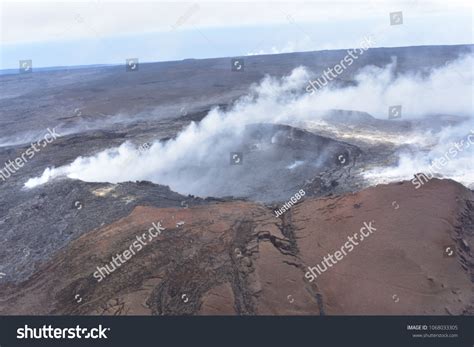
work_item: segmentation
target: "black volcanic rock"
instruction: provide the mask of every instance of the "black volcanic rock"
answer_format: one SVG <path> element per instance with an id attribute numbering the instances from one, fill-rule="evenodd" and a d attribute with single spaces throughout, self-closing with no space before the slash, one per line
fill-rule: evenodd
<path id="1" fill-rule="evenodd" d="M 83 234 L 101 226 L 106 225 L 128 214 L 138 205 L 153 206 L 164 208 L 169 207 L 177 207 L 181 208 L 208 203 L 201 199 L 187 197 L 171 191 L 168 187 L 158 185 L 148 182 L 112 184 L 102 183 L 89 183 L 67 179 L 59 179 L 33 189 L 26 189 L 2 195 L 4 208 L 2 217 L 0 221 L 0 232 L 2 236 L 2 246 L 0 250 L 0 270 L 7 274 L 3 281 L 18 281 L 24 279 L 33 273 L 37 265 L 49 259 L 60 249 Z"/>
<path id="2" fill-rule="evenodd" d="M 357 193 L 325 198 L 305 198 L 277 219 L 271 209 L 253 202 L 233 201 L 183 208 L 136 207 L 124 217 L 95 229 L 71 242 L 45 263 L 26 282 L 0 284 L 0 314 L 200 315 L 421 315 L 472 314 L 472 282 L 473 256 L 467 249 L 472 247 L 474 231 L 473 193 L 454 181 L 434 179 L 417 192 L 409 182 L 372 187 Z M 147 242 L 141 250 L 98 282 L 93 273 L 111 262 L 112 257 L 128 249 L 132 243 L 156 221 L 161 221 L 165 230 L 156 238 Z M 304 273 L 340 248 L 369 220 L 376 229 L 340 260 L 311 282 Z M 456 250 L 452 257 L 445 256 L 446 244 Z M 399 203 L 399 209 L 393 209 L 393 199 Z M 83 299 L 79 303 L 75 299 L 77 294 Z"/>

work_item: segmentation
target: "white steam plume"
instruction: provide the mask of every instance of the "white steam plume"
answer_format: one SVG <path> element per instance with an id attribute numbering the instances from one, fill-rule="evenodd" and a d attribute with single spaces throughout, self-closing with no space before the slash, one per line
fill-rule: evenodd
<path id="1" fill-rule="evenodd" d="M 237 102 L 232 109 L 226 112 L 215 108 L 198 124 L 192 123 L 170 141 L 153 143 L 149 150 L 140 153 L 131 143 L 125 143 L 117 148 L 106 150 L 94 156 L 85 158 L 79 157 L 71 164 L 63 167 L 46 169 L 41 177 L 30 179 L 24 186 L 31 188 L 44 183 L 55 177 L 62 176 L 93 182 L 116 182 L 146 180 L 168 185 L 174 190 L 182 193 L 205 194 L 216 179 L 229 179 L 219 177 L 219 167 L 224 162 L 228 164 L 228 155 L 240 144 L 242 133 L 246 125 L 253 123 L 272 123 L 297 124 L 307 120 L 319 119 L 327 109 L 347 109 L 367 112 L 378 118 L 387 118 L 387 110 L 390 105 L 403 105 L 403 118 L 414 118 L 437 114 L 455 115 L 473 118 L 472 92 L 474 55 L 468 55 L 431 72 L 427 75 L 415 74 L 395 75 L 396 61 L 383 68 L 372 66 L 364 67 L 354 78 L 357 85 L 338 89 L 328 87 L 318 91 L 313 95 L 303 92 L 309 80 L 315 78 L 314 74 L 301 67 L 297 68 L 289 75 L 280 80 L 270 77 L 264 78 L 259 85 L 253 86 L 248 95 Z M 436 139 L 441 139 L 444 134 L 431 134 Z M 380 170 L 379 175 L 389 174 Z M 444 170 L 449 171 L 450 167 L 446 166 Z"/>

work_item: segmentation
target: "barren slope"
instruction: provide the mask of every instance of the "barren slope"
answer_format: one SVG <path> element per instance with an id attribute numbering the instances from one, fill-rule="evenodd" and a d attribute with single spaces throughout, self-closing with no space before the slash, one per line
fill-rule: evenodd
<path id="1" fill-rule="evenodd" d="M 235 201 L 185 208 L 136 207 L 129 216 L 85 234 L 71 243 L 25 282 L 0 286 L 0 314 L 9 314 L 316 314 L 472 314 L 472 255 L 474 209 L 472 192 L 452 181 L 435 179 L 418 190 L 409 182 L 369 188 L 358 193 L 328 198 L 308 198 L 295 206 L 279 220 L 267 207 L 249 202 Z M 343 259 L 311 283 L 304 276 L 308 266 L 315 266 L 326 255 L 339 249 L 349 237 L 360 229 L 364 221 L 372 221 L 377 230 Z M 160 220 L 166 229 L 129 260 L 99 283 L 92 275 L 96 268 L 110 262 L 113 256 L 129 248 L 134 239 Z M 454 245 L 456 251 L 453 257 L 447 257 L 444 250 L 446 245 Z M 184 225 L 176 226 L 182 220 Z"/>

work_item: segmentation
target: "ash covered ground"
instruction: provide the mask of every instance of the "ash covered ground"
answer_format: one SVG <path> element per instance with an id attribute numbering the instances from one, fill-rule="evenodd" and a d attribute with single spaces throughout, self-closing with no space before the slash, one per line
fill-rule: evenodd
<path id="1" fill-rule="evenodd" d="M 53 127 L 61 136 L 37 152 L 26 164 L 0 182 L 0 273 L 0 313 L 15 314 L 472 314 L 472 247 L 474 211 L 472 188 L 472 147 L 462 147 L 453 161 L 437 169 L 435 177 L 418 191 L 410 181 L 413 175 L 426 169 L 421 158 L 438 158 L 450 148 L 448 143 L 467 138 L 472 124 L 472 111 L 447 106 L 433 112 L 434 96 L 451 95 L 437 84 L 441 80 L 470 83 L 457 62 L 473 55 L 471 45 L 370 49 L 343 74 L 314 96 L 306 92 L 307 82 L 344 57 L 344 50 L 245 57 L 245 71 L 232 71 L 228 58 L 142 64 L 137 72 L 127 72 L 123 66 L 47 71 L 0 76 L 0 163 L 16 159 Z M 365 220 L 375 220 L 386 236 L 373 238 L 337 271 L 312 284 L 304 278 L 307 267 L 315 265 L 326 252 L 338 247 L 347 233 L 358 230 Z M 167 232 L 99 284 L 91 274 L 129 243 L 135 233 L 157 220 L 163 220 Z M 388 81 L 413 97 L 404 101 L 400 119 L 388 119 L 388 107 L 402 103 L 389 97 Z M 302 189 L 305 197 L 278 219 L 273 213 Z M 362 268 L 367 274 L 356 286 L 347 279 Z M 455 257 L 446 257 L 442 248 L 448 245 L 455 249 Z M 406 297 L 405 303 L 394 305 L 392 295 Z M 73 299 L 78 293 L 85 299 L 80 305 Z M 417 88 L 433 89 L 416 95 Z M 366 91 L 365 83 L 376 87 Z M 428 224 L 432 233 L 424 233 Z"/>

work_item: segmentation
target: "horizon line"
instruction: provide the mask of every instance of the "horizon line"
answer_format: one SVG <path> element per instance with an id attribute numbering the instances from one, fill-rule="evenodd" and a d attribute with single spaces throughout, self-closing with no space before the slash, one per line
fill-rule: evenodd
<path id="1" fill-rule="evenodd" d="M 152 64 L 163 63 L 182 62 L 188 60 L 196 60 L 200 61 L 214 59 L 239 58 L 249 58 L 267 56 L 272 56 L 293 54 L 306 53 L 312 53 L 332 51 L 345 51 L 357 48 L 355 47 L 349 48 L 326 49 L 306 51 L 301 51 L 278 53 L 256 54 L 211 57 L 203 58 L 194 58 L 192 57 L 174 60 L 152 61 L 139 61 L 139 64 Z M 83 69 L 91 68 L 110 67 L 116 67 L 121 66 L 125 63 L 95 63 L 97 64 L 77 65 L 66 65 L 44 66 L 35 67 L 33 64 L 32 68 L 33 72 L 35 69 L 42 70 L 48 70 Z M 367 50 L 382 49 L 407 48 L 430 47 L 438 47 L 443 46 L 447 47 L 452 46 L 474 46 L 474 43 L 458 43 L 454 44 L 431 44 L 421 45 L 399 46 L 388 46 L 372 47 Z M 14 74 L 13 70 L 20 74 L 18 66 L 17 68 L 0 68 L 0 74 L 11 71 L 13 72 L 9 74 Z M 137 57 L 124 58 L 123 60 L 136 58 Z M 21 60 L 28 60 L 26 59 L 18 59 Z"/>

